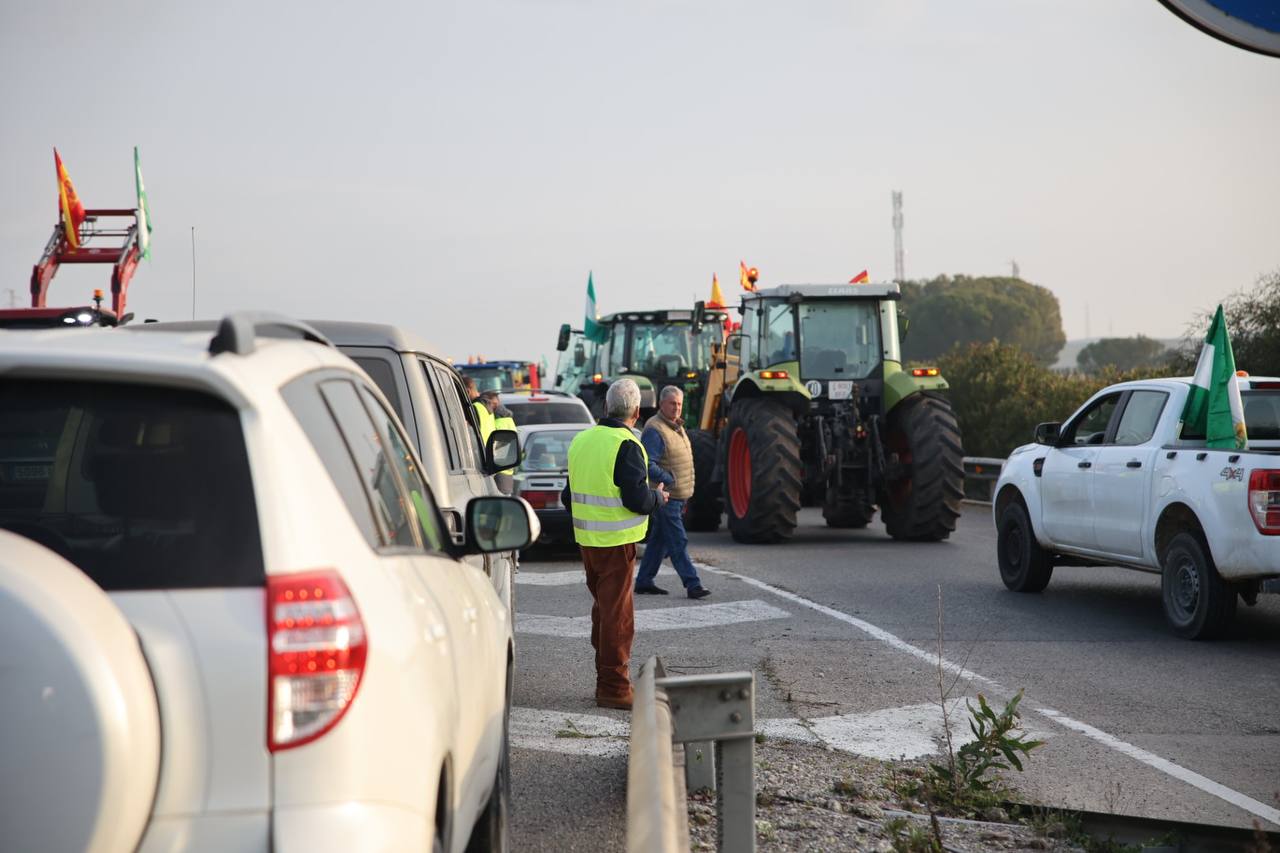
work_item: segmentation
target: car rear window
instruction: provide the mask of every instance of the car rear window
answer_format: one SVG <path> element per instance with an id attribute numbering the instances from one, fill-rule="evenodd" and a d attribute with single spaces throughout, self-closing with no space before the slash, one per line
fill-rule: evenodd
<path id="1" fill-rule="evenodd" d="M 581 430 L 549 430 L 533 432 L 525 438 L 523 458 L 520 467 L 522 471 L 529 472 L 568 471 L 568 450 L 571 443 Z"/>
<path id="2" fill-rule="evenodd" d="M 265 575 L 252 481 L 238 412 L 222 400 L 195 391 L 103 382 L 4 379 L 0 389 L 0 526 L 43 544 L 75 564 L 106 591 L 261 586 Z"/>
<path id="3" fill-rule="evenodd" d="M 1258 390 L 1242 391 L 1242 397 L 1247 434 L 1250 440 L 1280 440 L 1280 389 L 1275 390 Z"/>
<path id="4" fill-rule="evenodd" d="M 503 404 L 512 412 L 512 416 L 517 426 L 568 423 L 594 423 L 589 412 L 583 405 L 566 402 L 507 402 Z"/>

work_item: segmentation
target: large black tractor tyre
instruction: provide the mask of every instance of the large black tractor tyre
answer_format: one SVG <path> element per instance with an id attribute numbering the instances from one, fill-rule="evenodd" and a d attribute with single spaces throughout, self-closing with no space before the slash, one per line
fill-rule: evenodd
<path id="1" fill-rule="evenodd" d="M 890 412 L 886 437 L 889 452 L 896 453 L 907 476 L 886 483 L 880 506 L 887 533 L 895 539 L 914 541 L 939 541 L 947 539 L 955 529 L 964 493 L 963 451 L 958 423 L 949 403 L 945 398 L 930 392 L 921 392 L 908 397 Z"/>
<path id="2" fill-rule="evenodd" d="M 724 505 L 723 489 L 713 481 L 718 446 L 715 437 L 705 430 L 690 428 L 687 432 L 691 445 L 695 471 L 695 486 L 694 493 L 687 503 L 685 525 L 687 530 L 703 532 L 714 532 L 719 528 Z"/>
<path id="3" fill-rule="evenodd" d="M 827 500 L 823 505 L 823 515 L 829 528 L 858 529 L 867 527 L 875 515 L 875 507 L 858 500 L 844 499 Z"/>
<path id="4" fill-rule="evenodd" d="M 803 476 L 800 441 L 795 420 L 787 407 L 766 398 L 752 398 L 733 402 L 731 406 L 725 436 L 725 491 L 727 524 L 735 541 L 751 544 L 778 543 L 790 538 L 796 526 L 796 514 L 800 507 Z"/>

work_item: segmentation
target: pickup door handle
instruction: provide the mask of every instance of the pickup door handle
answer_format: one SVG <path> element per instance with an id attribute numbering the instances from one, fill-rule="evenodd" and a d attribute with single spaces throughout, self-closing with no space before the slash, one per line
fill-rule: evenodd
<path id="1" fill-rule="evenodd" d="M 1137 469 L 1142 467 L 1141 461 L 1133 460 L 1126 463 L 1126 467 L 1132 469 Z"/>
<path id="2" fill-rule="evenodd" d="M 1092 467 L 1092 463 L 1088 461 L 1082 461 L 1078 463 L 1078 468 L 1083 469 L 1087 469 Z"/>

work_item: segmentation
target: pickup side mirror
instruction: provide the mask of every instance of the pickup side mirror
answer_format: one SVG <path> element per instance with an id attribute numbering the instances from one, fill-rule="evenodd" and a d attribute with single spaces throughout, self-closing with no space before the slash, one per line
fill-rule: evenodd
<path id="1" fill-rule="evenodd" d="M 540 525 L 533 510 L 520 498 L 501 496 L 483 496 L 472 499 L 467 505 L 467 516 L 465 552 L 469 554 L 504 552 L 527 548 L 540 534 Z"/>
<path id="2" fill-rule="evenodd" d="M 704 300 L 700 300 L 695 303 L 692 324 L 692 329 L 695 334 L 700 333 L 705 325 L 706 313 L 706 304 Z"/>
<path id="3" fill-rule="evenodd" d="M 520 453 L 518 433 L 512 430 L 494 430 L 487 439 L 485 449 L 485 473 L 492 475 L 500 471 L 515 467 L 520 461 Z"/>
<path id="4" fill-rule="evenodd" d="M 571 328 L 570 324 L 563 324 L 560 326 L 556 350 L 562 352 L 567 350 L 571 334 Z"/>
<path id="5" fill-rule="evenodd" d="M 1058 422 L 1044 422 L 1037 425 L 1034 432 L 1034 440 L 1037 444 L 1053 446 L 1057 446 L 1059 440 L 1061 424 Z"/>

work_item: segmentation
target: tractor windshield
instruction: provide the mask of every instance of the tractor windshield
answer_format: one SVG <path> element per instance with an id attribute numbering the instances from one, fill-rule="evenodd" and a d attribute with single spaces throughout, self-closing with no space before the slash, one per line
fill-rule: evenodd
<path id="1" fill-rule="evenodd" d="M 697 336 L 693 334 L 691 324 L 686 322 L 671 323 L 638 323 L 630 326 L 631 346 L 629 368 L 644 375 L 672 378 L 682 377 L 687 371 L 704 371 L 709 368 L 711 343 L 722 340 L 722 329 L 716 324 L 707 324 Z"/>
<path id="2" fill-rule="evenodd" d="M 806 379 L 863 379 L 869 377 L 879 365 L 881 360 L 879 317 L 879 302 L 872 300 L 843 301 L 821 300 L 797 305 L 799 319 L 801 376 Z"/>
<path id="3" fill-rule="evenodd" d="M 489 390 L 501 391 L 519 387 L 523 384 L 519 382 L 515 372 L 508 368 L 490 367 L 481 368 L 468 365 L 459 365 L 458 368 L 462 374 L 475 380 L 478 392 Z"/>

